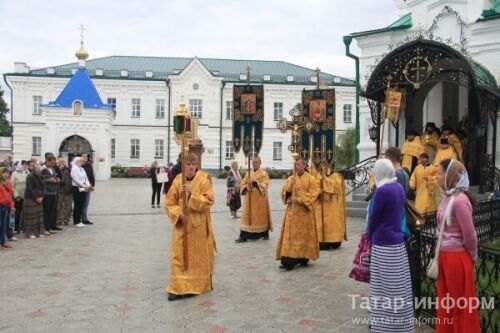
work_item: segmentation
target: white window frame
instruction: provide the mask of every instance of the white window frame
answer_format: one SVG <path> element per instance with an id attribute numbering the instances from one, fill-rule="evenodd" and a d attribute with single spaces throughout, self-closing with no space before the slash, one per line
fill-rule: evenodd
<path id="1" fill-rule="evenodd" d="M 111 138 L 110 145 L 110 158 L 114 159 L 116 154 L 116 140 L 115 138 Z"/>
<path id="2" fill-rule="evenodd" d="M 282 153 L 283 143 L 280 141 L 274 141 L 273 144 L 273 160 L 277 161 L 281 161 L 282 159 Z"/>
<path id="3" fill-rule="evenodd" d="M 352 123 L 352 104 L 344 104 L 343 107 L 343 122 L 346 123 Z"/>
<path id="4" fill-rule="evenodd" d="M 225 158 L 226 160 L 230 160 L 234 159 L 234 152 L 233 148 L 232 141 L 225 141 Z"/>
<path id="5" fill-rule="evenodd" d="M 163 159 L 164 157 L 164 140 L 162 139 L 155 139 L 155 158 Z"/>
<path id="6" fill-rule="evenodd" d="M 140 118 L 141 108 L 141 99 L 139 98 L 132 98 L 131 100 L 131 104 L 132 118 Z"/>
<path id="7" fill-rule="evenodd" d="M 107 100 L 107 104 L 113 105 L 112 106 L 113 111 L 116 111 L 116 97 L 108 97 Z"/>
<path id="8" fill-rule="evenodd" d="M 130 139 L 130 158 L 135 159 L 139 159 L 140 157 L 140 139 Z"/>
<path id="9" fill-rule="evenodd" d="M 34 95 L 33 98 L 33 115 L 41 115 L 42 113 L 42 109 L 43 97 L 39 95 Z"/>
<path id="10" fill-rule="evenodd" d="M 32 155 L 35 156 L 41 156 L 41 155 L 42 147 L 41 149 L 42 141 L 42 137 L 38 136 L 33 136 L 32 139 Z"/>
<path id="11" fill-rule="evenodd" d="M 226 101 L 226 120 L 232 120 L 233 112 L 233 101 Z"/>
<path id="12" fill-rule="evenodd" d="M 165 117 L 165 99 L 156 99 L 156 118 L 159 119 L 164 119 Z"/>
<path id="13" fill-rule="evenodd" d="M 203 113 L 203 100 L 201 99 L 189 99 L 189 109 L 193 117 L 198 119 L 202 119 Z"/>
<path id="14" fill-rule="evenodd" d="M 277 121 L 282 119 L 283 117 L 283 102 L 274 102 L 274 120 Z"/>

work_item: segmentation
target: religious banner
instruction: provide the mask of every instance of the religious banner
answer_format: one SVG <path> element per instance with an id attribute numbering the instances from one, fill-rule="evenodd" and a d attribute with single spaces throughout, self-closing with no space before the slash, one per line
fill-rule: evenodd
<path id="1" fill-rule="evenodd" d="M 399 119 L 399 115 L 404 106 L 404 100 L 405 96 L 404 89 L 392 88 L 386 88 L 386 98 L 385 102 L 386 108 L 386 118 L 393 122 L 397 121 Z"/>
<path id="2" fill-rule="evenodd" d="M 319 170 L 322 163 L 326 163 L 333 167 L 335 158 L 335 90 L 331 89 L 323 90 L 318 89 L 314 90 L 303 90 L 302 95 L 302 109 L 305 129 L 301 133 L 301 142 L 299 155 L 307 161 L 311 160 L 315 167 Z"/>
<path id="3" fill-rule="evenodd" d="M 253 151 L 257 156 L 262 147 L 264 111 L 264 89 L 263 85 L 234 85 L 233 90 L 233 147 L 235 155 L 243 148 L 243 152 L 246 157 Z"/>

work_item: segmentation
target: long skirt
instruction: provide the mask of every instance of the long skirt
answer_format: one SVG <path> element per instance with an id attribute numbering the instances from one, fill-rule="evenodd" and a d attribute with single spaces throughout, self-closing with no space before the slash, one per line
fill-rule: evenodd
<path id="1" fill-rule="evenodd" d="M 396 245 L 386 246 L 372 245 L 371 253 L 370 274 L 370 323 L 372 332 L 413 332 L 414 328 L 413 315 L 413 305 L 411 279 L 407 252 L 404 243 Z"/>
<path id="2" fill-rule="evenodd" d="M 231 211 L 237 211 L 241 206 L 241 197 L 239 193 L 228 193 L 228 196 L 230 196 L 229 201 L 229 206 Z"/>
<path id="3" fill-rule="evenodd" d="M 457 332 L 478 333 L 481 331 L 480 326 L 480 320 L 478 310 L 475 306 L 476 297 L 474 267 L 469 253 L 464 250 L 463 251 L 451 252 L 441 251 L 438 258 L 439 272 L 437 286 L 438 305 L 454 304 L 450 307 L 438 306 L 437 314 L 436 333 L 450 333 Z"/>
<path id="4" fill-rule="evenodd" d="M 31 199 L 25 199 L 23 202 L 23 207 L 21 220 L 23 230 L 26 236 L 34 235 L 38 236 L 44 232 L 45 230 L 44 224 L 43 205 L 38 203 Z"/>

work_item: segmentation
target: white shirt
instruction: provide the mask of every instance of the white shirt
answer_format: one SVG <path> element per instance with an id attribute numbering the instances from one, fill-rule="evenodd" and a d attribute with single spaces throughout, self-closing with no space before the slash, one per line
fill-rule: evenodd
<path id="1" fill-rule="evenodd" d="M 71 171 L 72 185 L 75 186 L 84 187 L 88 187 L 90 184 L 88 180 L 87 175 L 84 169 L 75 163 L 72 167 Z"/>

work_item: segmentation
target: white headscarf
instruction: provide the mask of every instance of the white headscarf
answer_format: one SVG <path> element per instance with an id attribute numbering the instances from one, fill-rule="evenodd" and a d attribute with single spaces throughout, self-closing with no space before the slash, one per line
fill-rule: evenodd
<path id="1" fill-rule="evenodd" d="M 80 166 L 76 163 L 78 163 L 78 161 L 82 158 L 80 157 L 75 157 L 72 161 L 72 163 L 71 161 L 72 166 Z"/>
<path id="2" fill-rule="evenodd" d="M 445 196 L 450 197 L 448 204 L 444 213 L 444 217 L 447 225 L 449 226 L 451 223 L 451 214 L 455 199 L 457 190 L 464 191 L 468 191 L 469 185 L 469 181 L 468 174 L 463 164 L 453 159 L 451 159 L 449 164 L 446 170 L 445 177 L 445 190 L 444 192 Z M 452 180 L 452 178 L 457 178 L 458 175 L 458 180 Z M 450 182 L 452 188 L 448 188 Z M 453 172 L 456 175 L 452 175 Z"/>
<path id="3" fill-rule="evenodd" d="M 391 161 L 387 159 L 380 159 L 375 162 L 374 169 L 375 184 L 377 188 L 379 188 L 386 184 L 394 183 L 398 181 L 395 175 L 395 171 L 393 165 Z"/>
<path id="4" fill-rule="evenodd" d="M 233 174 L 233 177 L 235 181 L 235 185 L 238 186 L 240 186 L 241 180 L 242 180 L 241 175 L 238 169 L 233 168 L 234 164 L 235 166 L 235 162 L 234 160 L 231 164 L 230 172 Z"/>
<path id="5" fill-rule="evenodd" d="M 468 191 L 469 185 L 470 185 L 469 181 L 468 174 L 463 164 L 453 159 L 451 159 L 449 164 L 446 170 L 445 179 L 445 195 L 449 196 L 454 195 L 457 190 Z M 455 184 L 455 181 L 451 179 L 453 172 L 458 173 L 458 179 Z M 452 188 L 447 188 L 450 186 Z"/>

